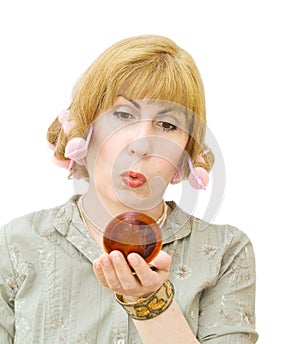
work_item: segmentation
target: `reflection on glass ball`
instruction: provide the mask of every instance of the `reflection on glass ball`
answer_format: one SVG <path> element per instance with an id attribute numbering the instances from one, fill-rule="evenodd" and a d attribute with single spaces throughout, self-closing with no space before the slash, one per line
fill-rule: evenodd
<path id="1" fill-rule="evenodd" d="M 125 212 L 112 219 L 106 227 L 103 236 L 103 242 L 104 250 L 108 253 L 114 250 L 121 251 L 126 258 L 131 253 L 137 253 L 143 257 L 147 263 L 153 260 L 157 255 L 161 249 L 162 245 L 162 238 L 161 231 L 155 220 L 145 214 L 137 212 Z"/>

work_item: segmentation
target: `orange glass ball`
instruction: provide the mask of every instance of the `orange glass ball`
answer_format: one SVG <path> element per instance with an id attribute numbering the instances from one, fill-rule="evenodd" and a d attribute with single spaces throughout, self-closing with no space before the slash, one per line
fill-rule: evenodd
<path id="1" fill-rule="evenodd" d="M 137 212 L 125 212 L 112 219 L 105 228 L 103 236 L 103 242 L 104 250 L 108 253 L 114 250 L 121 251 L 126 258 L 131 253 L 137 253 L 142 256 L 147 263 L 151 262 L 157 255 L 161 249 L 162 245 L 162 239 L 161 230 L 155 220 L 145 214 Z"/>

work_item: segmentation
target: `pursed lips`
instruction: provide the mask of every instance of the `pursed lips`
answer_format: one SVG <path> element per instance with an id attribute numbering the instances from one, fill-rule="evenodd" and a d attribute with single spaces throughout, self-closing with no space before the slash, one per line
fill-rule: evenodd
<path id="1" fill-rule="evenodd" d="M 141 186 L 147 182 L 147 178 L 142 174 L 134 171 L 127 171 L 123 173 L 122 172 L 121 176 L 124 183 L 130 187 L 135 188 L 137 188 Z"/>

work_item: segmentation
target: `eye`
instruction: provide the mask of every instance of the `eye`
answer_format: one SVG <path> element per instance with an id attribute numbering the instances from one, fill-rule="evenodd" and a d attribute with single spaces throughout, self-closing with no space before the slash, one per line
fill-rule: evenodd
<path id="1" fill-rule="evenodd" d="M 177 130 L 177 127 L 174 125 L 168 122 L 161 121 L 156 124 L 164 130 L 162 131 L 170 132 L 168 131 L 173 131 Z"/>
<path id="2" fill-rule="evenodd" d="M 124 121 L 128 121 L 135 118 L 134 117 L 132 114 L 131 114 L 127 112 L 119 111 L 114 111 L 113 114 L 113 116 L 120 120 Z"/>

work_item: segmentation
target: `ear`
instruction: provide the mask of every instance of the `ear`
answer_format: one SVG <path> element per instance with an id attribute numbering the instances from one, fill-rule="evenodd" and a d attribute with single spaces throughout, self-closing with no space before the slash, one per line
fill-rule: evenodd
<path id="1" fill-rule="evenodd" d="M 181 182 L 183 178 L 182 178 L 181 174 L 177 169 L 176 171 L 172 177 L 171 182 L 170 180 L 170 184 L 177 184 Z"/>

